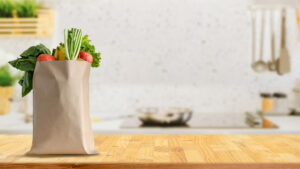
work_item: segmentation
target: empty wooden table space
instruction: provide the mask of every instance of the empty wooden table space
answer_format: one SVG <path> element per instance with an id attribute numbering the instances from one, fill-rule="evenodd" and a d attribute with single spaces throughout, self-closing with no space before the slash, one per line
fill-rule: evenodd
<path id="1" fill-rule="evenodd" d="M 54 155 L 32 156 L 26 156 L 26 152 L 31 148 L 32 135 L 0 135 L 0 169 L 10 169 L 15 168 L 34 169 L 38 168 L 49 169 L 67 169 L 71 168 L 90 169 L 123 169 L 162 169 L 166 168 L 185 169 L 282 169 L 300 169 L 300 135 L 95 135 L 95 145 L 100 154 L 91 156 L 77 155 Z"/>

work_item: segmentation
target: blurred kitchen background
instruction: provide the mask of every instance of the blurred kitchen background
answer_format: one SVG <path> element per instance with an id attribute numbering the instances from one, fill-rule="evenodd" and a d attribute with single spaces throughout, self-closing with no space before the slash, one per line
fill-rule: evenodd
<path id="1" fill-rule="evenodd" d="M 0 27 L 5 27 L 0 36 L 0 67 L 10 60 L 17 58 L 19 54 L 30 46 L 42 43 L 51 49 L 56 47 L 59 42 L 63 42 L 63 29 L 73 27 L 80 28 L 87 33 L 101 55 L 102 59 L 100 68 L 92 69 L 90 80 L 90 108 L 94 132 L 99 133 L 194 133 L 295 133 L 300 133 L 300 116 L 296 116 L 300 110 L 300 44 L 298 24 L 298 9 L 300 2 L 296 0 L 272 0 L 266 1 L 256 0 L 119 0 L 43 0 L 38 2 L 41 8 L 50 9 L 44 13 L 47 22 L 42 22 L 36 28 L 38 32 L 13 32 L 0 19 Z M 9 107 L 0 117 L 0 133 L 31 133 L 32 95 L 21 99 L 21 87 L 16 83 L 12 88 L 11 94 L 0 87 L 0 110 Z M 181 114 L 193 112 L 190 117 L 184 117 L 187 122 L 170 123 Z M 11 72 L 18 77 L 18 72 L 11 67 Z M 288 51 L 288 56 L 282 53 L 283 49 Z M 285 40 L 285 45 L 281 44 L 283 36 Z M 147 117 L 155 114 L 159 117 Z M 269 69 L 270 64 L 276 67 Z"/>

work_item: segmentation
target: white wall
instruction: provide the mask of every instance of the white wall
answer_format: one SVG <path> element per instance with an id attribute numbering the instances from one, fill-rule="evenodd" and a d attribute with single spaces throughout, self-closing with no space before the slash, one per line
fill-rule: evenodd
<path id="1" fill-rule="evenodd" d="M 27 46 L 41 42 L 53 48 L 63 39 L 63 29 L 73 27 L 82 28 L 89 36 L 102 54 L 101 68 L 92 70 L 91 79 L 91 113 L 99 113 L 103 115 L 112 115 L 132 113 L 140 106 L 180 106 L 191 107 L 197 112 L 244 112 L 248 110 L 253 111 L 259 107 L 259 92 L 264 91 L 274 92 L 281 91 L 290 93 L 296 82 L 300 78 L 299 53 L 295 32 L 296 27 L 293 19 L 295 11 L 289 10 L 289 33 L 288 41 L 292 62 L 292 73 L 281 77 L 270 73 L 256 75 L 250 68 L 251 56 L 251 43 L 249 15 L 247 11 L 250 1 L 246 0 L 111 0 L 89 0 L 85 1 L 73 0 L 64 0 L 46 3 L 55 6 L 57 15 L 55 35 L 51 38 L 33 39 L 21 38 L 0 39 L 0 45 L 8 51 L 17 54 L 24 50 Z"/>

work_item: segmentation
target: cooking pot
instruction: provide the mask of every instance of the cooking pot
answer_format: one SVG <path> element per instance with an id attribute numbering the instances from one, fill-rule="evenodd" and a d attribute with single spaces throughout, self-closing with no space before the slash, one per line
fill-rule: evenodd
<path id="1" fill-rule="evenodd" d="M 173 107 L 165 109 L 154 108 L 152 107 L 146 107 L 148 108 L 143 108 L 137 109 L 138 115 L 138 119 L 144 124 L 142 125 L 151 126 L 171 126 L 186 125 L 187 122 L 191 119 L 192 115 L 192 110 L 188 108 L 183 108 Z"/>

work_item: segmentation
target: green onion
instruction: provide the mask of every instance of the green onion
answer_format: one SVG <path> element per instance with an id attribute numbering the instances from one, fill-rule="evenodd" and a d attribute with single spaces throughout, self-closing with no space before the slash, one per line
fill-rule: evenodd
<path id="1" fill-rule="evenodd" d="M 80 50 L 82 39 L 82 31 L 81 29 L 71 28 L 71 30 L 64 29 L 64 38 L 65 48 L 66 58 L 69 60 L 76 60 L 78 56 Z"/>

